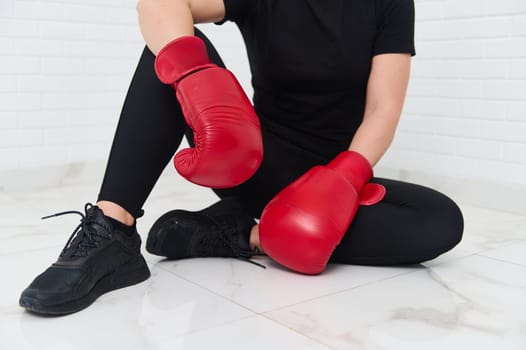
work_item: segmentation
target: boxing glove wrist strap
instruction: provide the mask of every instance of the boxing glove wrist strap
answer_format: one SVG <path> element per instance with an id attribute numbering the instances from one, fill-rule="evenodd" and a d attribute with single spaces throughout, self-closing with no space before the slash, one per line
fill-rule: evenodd
<path id="1" fill-rule="evenodd" d="M 206 46 L 202 39 L 194 36 L 184 36 L 171 41 L 162 48 L 155 59 L 154 67 L 157 75 L 160 81 L 166 84 L 175 84 L 184 77 L 196 71 L 217 66 L 210 61 L 208 56 Z"/>
<path id="2" fill-rule="evenodd" d="M 354 151 L 343 151 L 326 166 L 343 174 L 347 179 L 359 193 L 363 187 L 373 176 L 373 171 L 371 165 L 365 157 L 359 153 Z"/>

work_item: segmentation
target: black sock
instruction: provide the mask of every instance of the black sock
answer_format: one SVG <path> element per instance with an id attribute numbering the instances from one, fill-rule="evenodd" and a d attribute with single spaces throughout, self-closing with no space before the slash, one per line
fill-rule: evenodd
<path id="1" fill-rule="evenodd" d="M 131 236 L 135 231 L 136 226 L 135 223 L 131 226 L 126 225 L 117 220 L 105 215 L 105 217 L 111 224 L 113 228 L 122 232 L 129 236 Z"/>

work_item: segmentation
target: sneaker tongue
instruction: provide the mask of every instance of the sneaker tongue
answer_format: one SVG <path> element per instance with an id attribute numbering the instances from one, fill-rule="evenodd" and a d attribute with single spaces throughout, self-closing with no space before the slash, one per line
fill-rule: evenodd
<path id="1" fill-rule="evenodd" d="M 97 233 L 101 233 L 101 235 L 105 235 L 109 233 L 113 230 L 113 226 L 111 221 L 109 220 L 110 218 L 105 216 L 101 209 L 95 206 L 89 209 L 87 213 L 87 226 L 94 228 Z"/>
<path id="2" fill-rule="evenodd" d="M 90 249 L 94 242 L 100 239 L 100 237 L 107 235 L 112 230 L 112 226 L 110 222 L 106 220 L 101 209 L 96 206 L 93 206 L 86 210 L 85 217 L 81 222 L 77 229 L 78 231 L 68 247 L 62 252 L 61 257 L 66 259 L 69 258 L 75 258 Z"/>
<path id="3" fill-rule="evenodd" d="M 101 214 L 102 214 L 102 211 L 98 206 L 94 205 L 92 206 L 91 206 L 85 210 L 85 215 L 86 219 L 91 220 L 92 220 Z"/>

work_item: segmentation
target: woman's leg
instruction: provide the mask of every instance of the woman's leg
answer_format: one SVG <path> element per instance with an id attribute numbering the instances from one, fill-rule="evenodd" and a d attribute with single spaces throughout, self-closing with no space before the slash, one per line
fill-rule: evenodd
<path id="1" fill-rule="evenodd" d="M 331 262 L 349 264 L 386 265 L 416 263 L 433 258 L 453 248 L 461 239 L 463 231 L 463 219 L 461 211 L 455 203 L 445 195 L 426 187 L 394 180 L 376 178 L 372 181 L 385 185 L 387 192 L 385 198 L 378 204 L 371 206 L 361 206 L 348 231 L 331 256 Z M 255 217 L 259 217 L 264 207 L 278 192 L 313 166 L 327 163 L 330 159 L 321 157 L 298 147 L 268 131 L 262 122 L 265 150 L 263 164 L 254 177 L 236 188 L 215 191 L 221 197 L 236 197 L 248 213 Z M 252 248 L 257 247 L 260 251 L 258 226 L 254 226 L 249 239 Z"/>
<path id="2" fill-rule="evenodd" d="M 336 263 L 366 265 L 381 265 L 414 264 L 432 259 L 450 250 L 460 242 L 463 232 L 463 219 L 461 211 L 452 200 L 440 193 L 431 189 L 417 185 L 393 180 L 381 179 L 374 179 L 378 183 L 382 183 L 387 189 L 386 198 L 381 202 L 373 206 L 361 206 L 349 229 L 331 256 L 330 262 Z M 257 225 L 252 228 L 249 238 L 250 248 L 262 251 L 259 241 L 259 229 Z"/>
<path id="3" fill-rule="evenodd" d="M 378 265 L 413 264 L 432 259 L 451 249 L 461 241 L 463 230 L 463 218 L 460 209 L 450 198 L 432 189 L 418 185 L 392 180 L 378 178 L 373 181 L 383 184 L 387 190 L 385 199 L 377 205 L 360 207 L 349 229 L 331 257 L 331 262 L 349 264 Z"/>
<path id="4" fill-rule="evenodd" d="M 386 265 L 416 263 L 433 258 L 453 248 L 461 240 L 463 229 L 463 217 L 458 207 L 451 199 L 436 191 L 422 186 L 391 180 L 375 178 L 374 182 L 383 184 L 387 190 L 385 198 L 374 206 L 360 207 L 348 231 L 331 256 L 330 262 L 349 264 Z M 332 158 L 314 154 L 271 132 L 262 119 L 262 128 L 264 144 L 264 158 L 261 166 L 253 177 L 237 187 L 214 191 L 222 198 L 228 198 L 224 205 L 215 204 L 216 212 L 233 221 L 235 217 L 243 218 L 247 215 L 258 218 L 266 204 L 281 190 L 315 165 L 326 164 Z M 173 221 L 178 225 L 169 224 L 173 235 L 173 241 L 166 244 L 183 250 L 187 248 L 186 237 L 191 233 L 204 231 L 201 224 L 187 224 L 181 219 Z M 241 232 L 230 230 L 229 237 L 245 237 L 252 251 L 260 251 L 258 225 L 251 227 L 251 232 Z M 242 210 L 230 210 L 230 204 L 234 199 Z M 150 237 L 159 233 L 150 231 Z"/>
<path id="5" fill-rule="evenodd" d="M 135 218 L 140 216 L 142 206 L 162 171 L 180 143 L 186 125 L 174 92 L 171 87 L 160 83 L 154 71 L 154 55 L 146 48 L 143 52 L 125 101 L 112 147 L 97 205 L 86 204 L 83 212 L 69 211 L 52 215 L 78 214 L 82 216 L 81 223 L 72 235 L 55 263 L 35 278 L 31 284 L 23 291 L 19 302 L 22 307 L 37 313 L 56 315 L 72 313 L 88 306 L 101 295 L 109 291 L 142 282 L 151 275 L 140 249 L 141 240 L 134 224 Z M 212 60 L 219 64 L 223 64 L 211 44 L 205 39 Z M 197 36 L 205 37 L 196 30 Z"/>
<path id="6" fill-rule="evenodd" d="M 98 204 L 106 214 L 124 223 L 132 224 L 134 218 L 140 216 L 141 209 L 163 170 L 179 146 L 186 128 L 186 124 L 179 104 L 172 87 L 164 84 L 159 81 L 154 70 L 154 64 L 155 56 L 146 46 L 143 52 L 126 97 L 114 139 L 98 199 Z M 222 60 L 210 41 L 196 28 L 194 34 L 204 40 L 207 46 L 209 55 L 212 62 L 224 67 Z"/>

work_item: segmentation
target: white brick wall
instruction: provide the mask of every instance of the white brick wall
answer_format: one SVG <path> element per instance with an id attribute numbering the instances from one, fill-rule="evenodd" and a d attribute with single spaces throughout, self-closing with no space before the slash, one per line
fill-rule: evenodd
<path id="1" fill-rule="evenodd" d="M 385 167 L 508 184 L 526 185 L 526 0 L 415 0 L 417 15 L 417 55 L 413 60 L 412 77 L 404 113 L 393 145 L 380 164 Z M 0 0 L 0 170 L 32 168 L 38 166 L 106 159 L 124 96 L 143 45 L 137 22 L 134 0 Z M 209 25 L 204 28 L 244 87 L 251 95 L 249 72 L 240 36 L 232 25 L 220 27 Z"/>
<path id="2" fill-rule="evenodd" d="M 49 0 L 43 1 L 1 0 L 0 8 L 0 170 L 31 168 L 44 165 L 57 165 L 106 159 L 120 109 L 132 74 L 143 45 L 137 22 L 135 2 L 122 0 L 103 1 L 99 0 Z"/>
<path id="3" fill-rule="evenodd" d="M 526 185 L 526 1 L 518 0 L 416 0 L 417 23 L 416 28 L 417 56 L 413 59 L 412 76 L 404 112 L 395 141 L 380 165 L 388 167 L 475 180 L 487 181 L 510 185 L 515 184 Z"/>
<path id="4" fill-rule="evenodd" d="M 138 26 L 134 0 L 0 0 L 0 171 L 30 168 L 46 165 L 57 165 L 88 161 L 105 161 L 107 157 L 123 100 L 144 43 Z M 250 77 L 241 38 L 232 24 L 219 28 L 209 24 L 206 29 L 213 29 L 210 38 L 221 47 L 229 47 L 222 53 L 226 62 L 240 77 L 241 82 L 250 93 Z M 232 41 L 237 43 L 232 47 Z"/>

